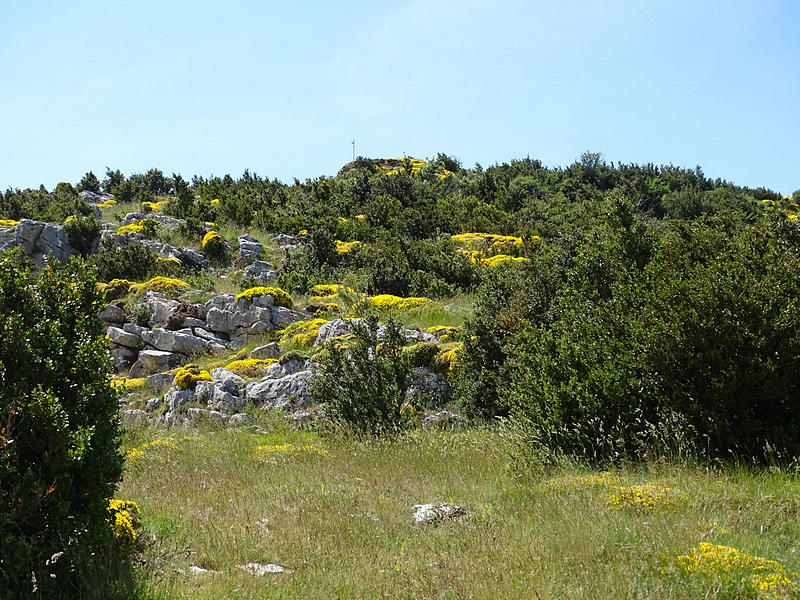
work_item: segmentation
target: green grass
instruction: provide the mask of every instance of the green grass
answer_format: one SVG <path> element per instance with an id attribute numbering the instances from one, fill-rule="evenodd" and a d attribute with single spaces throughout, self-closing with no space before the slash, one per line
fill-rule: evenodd
<path id="1" fill-rule="evenodd" d="M 750 575 L 744 572 L 716 580 L 678 574 L 674 558 L 702 542 L 726 545 L 783 563 L 789 569 L 800 571 L 800 522 L 797 517 L 798 478 L 788 473 L 732 469 L 722 471 L 662 464 L 618 470 L 619 485 L 655 482 L 672 488 L 675 504 L 651 511 L 606 506 L 608 488 L 566 483 L 555 489 L 546 483 L 553 478 L 589 472 L 578 466 L 535 470 L 522 477 L 510 470 L 504 439 L 497 431 L 416 432 L 395 441 L 358 442 L 289 429 L 280 417 L 266 416 L 261 424 L 268 432 L 209 430 L 194 433 L 139 430 L 131 433 L 125 447 L 139 447 L 149 439 L 171 435 L 178 447 L 151 446 L 149 456 L 131 463 L 117 496 L 138 501 L 143 513 L 143 564 L 139 569 L 141 585 L 150 598 L 747 598 L 742 582 Z M 417 503 L 448 501 L 468 507 L 471 515 L 436 526 L 414 525 L 410 508 Z M 246 562 L 279 563 L 295 573 L 257 578 L 236 568 Z M 257 445 L 311 446 L 326 452 L 273 453 L 269 459 L 255 458 Z M 192 575 L 186 570 L 192 564 L 221 572 L 216 575 Z M 259 519 L 269 518 L 268 533 L 259 528 Z"/>

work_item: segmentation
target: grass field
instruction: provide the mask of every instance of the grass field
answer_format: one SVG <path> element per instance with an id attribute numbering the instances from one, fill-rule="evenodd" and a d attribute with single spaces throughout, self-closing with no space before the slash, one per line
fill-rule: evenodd
<path id="1" fill-rule="evenodd" d="M 533 469 L 521 474 L 509 468 L 508 448 L 501 431 L 415 432 L 394 441 L 359 442 L 289 429 L 279 417 L 265 416 L 262 430 L 132 431 L 124 441 L 130 460 L 118 497 L 137 501 L 142 511 L 140 582 L 146 598 L 478 598 L 796 598 L 794 571 L 799 571 L 800 485 L 795 475 L 777 470 L 756 472 L 730 467 L 721 470 L 656 463 L 600 474 L 575 465 Z M 469 515 L 432 525 L 414 524 L 412 506 L 444 501 L 467 507 Z M 238 567 L 251 562 L 279 564 L 293 572 L 257 577 Z M 192 565 L 218 573 L 193 573 Z"/>

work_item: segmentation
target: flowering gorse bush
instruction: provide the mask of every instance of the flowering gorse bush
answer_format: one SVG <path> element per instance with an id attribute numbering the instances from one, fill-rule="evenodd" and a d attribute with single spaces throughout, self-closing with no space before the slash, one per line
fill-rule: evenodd
<path id="1" fill-rule="evenodd" d="M 128 282 L 130 291 L 138 294 L 142 294 L 149 291 L 154 291 L 169 294 L 177 293 L 189 289 L 189 284 L 184 281 L 179 279 L 161 276 L 157 276 L 152 278 L 145 282 L 141 283 L 132 283 Z"/>
<path id="2" fill-rule="evenodd" d="M 441 306 L 439 303 L 424 297 L 411 297 L 405 298 L 388 294 L 383 294 L 368 298 L 369 303 L 375 308 L 393 310 L 401 312 L 412 312 L 427 309 L 437 308 Z"/>
<path id="3" fill-rule="evenodd" d="M 663 574 L 676 574 L 692 578 L 700 578 L 707 581 L 710 589 L 722 587 L 736 589 L 736 598 L 744 598 L 776 600 L 797 598 L 799 591 L 796 581 L 796 574 L 777 561 L 762 558 L 736 549 L 732 547 L 704 542 L 693 548 L 688 554 L 677 556 L 674 566 L 662 569 Z"/>
<path id="4" fill-rule="evenodd" d="M 212 230 L 206 233 L 203 238 L 201 243 L 201 247 L 208 257 L 212 259 L 218 260 L 223 258 L 227 251 L 227 245 L 224 238 L 218 233 Z"/>
<path id="5" fill-rule="evenodd" d="M 276 362 L 276 359 L 264 359 L 251 358 L 247 359 L 242 359 L 233 361 L 225 365 L 225 368 L 242 377 L 250 378 L 260 376 L 268 367 Z"/>
<path id="6" fill-rule="evenodd" d="M 320 327 L 328 321 L 319 317 L 318 319 L 303 321 L 296 321 L 285 328 L 281 333 L 280 343 L 284 344 L 291 343 L 292 345 L 305 347 L 310 346 L 315 342 L 319 332 Z"/>
<path id="7" fill-rule="evenodd" d="M 362 241 L 352 241 L 346 242 L 338 240 L 335 240 L 336 252 L 341 255 L 342 254 L 346 254 L 357 248 L 362 245 Z"/>
<path id="8" fill-rule="evenodd" d="M 117 229 L 117 234 L 124 236 L 132 233 L 137 234 L 144 234 L 144 226 L 136 222 L 126 225 L 122 226 Z"/>
<path id="9" fill-rule="evenodd" d="M 132 545 L 137 539 L 136 529 L 139 525 L 140 510 L 138 506 L 135 502 L 116 499 L 109 499 L 108 504 L 108 510 L 109 514 L 108 521 L 113 530 L 115 537 L 118 538 L 123 545 Z"/>
<path id="10" fill-rule="evenodd" d="M 275 306 L 289 308 L 293 308 L 294 302 L 290 295 L 280 288 L 276 287 L 257 286 L 246 290 L 236 296 L 236 301 L 243 299 L 249 302 L 253 302 L 253 299 L 260 296 L 272 295 Z"/>
<path id="11" fill-rule="evenodd" d="M 606 506 L 614 508 L 631 508 L 641 512 L 648 512 L 671 509 L 675 508 L 677 503 L 682 497 L 680 493 L 674 489 L 659 483 L 650 483 L 642 485 L 618 486 L 611 489 L 606 496 Z"/>
<path id="12" fill-rule="evenodd" d="M 193 364 L 187 364 L 178 370 L 174 378 L 174 385 L 180 389 L 184 390 L 194 388 L 197 382 L 202 381 L 213 381 L 212 377 L 208 371 L 204 370 Z"/>

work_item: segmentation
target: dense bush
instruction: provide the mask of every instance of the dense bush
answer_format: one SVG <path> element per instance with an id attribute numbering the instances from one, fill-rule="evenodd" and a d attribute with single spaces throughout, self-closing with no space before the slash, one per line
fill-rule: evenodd
<path id="1" fill-rule="evenodd" d="M 110 367 L 103 327 L 96 315 L 101 302 L 92 273 L 77 262 L 59 269 L 48 267 L 35 274 L 19 268 L 12 256 L 3 255 L 0 261 L 0 393 L 0 596 L 25 597 L 37 586 L 39 597 L 89 597 L 85 587 L 96 581 L 105 567 L 119 559 L 108 554 L 114 536 L 107 522 L 107 502 L 121 477 L 122 457 L 119 452 L 117 397 L 108 382 Z"/>
<path id="2" fill-rule="evenodd" d="M 800 452 L 797 372 L 800 364 L 800 230 L 781 214 L 769 215 L 751 226 L 729 218 L 685 224 L 677 221 L 658 237 L 644 222 L 633 218 L 629 208 L 617 203 L 608 228 L 583 244 L 567 274 L 567 284 L 557 292 L 546 320 L 529 322 L 504 351 L 512 358 L 506 371 L 507 387 L 500 390 L 501 401 L 530 428 L 534 438 L 551 449 L 596 460 L 641 456 L 666 424 L 681 426 L 663 439 L 691 438 L 692 445 L 713 456 L 797 456 Z"/>
<path id="3" fill-rule="evenodd" d="M 123 279 L 135 281 L 145 279 L 156 270 L 157 256 L 152 250 L 138 243 L 133 243 L 120 247 L 115 247 L 111 239 L 107 239 L 101 246 L 99 251 L 90 258 L 96 269 L 98 280 L 108 282 L 114 279 Z"/>
<path id="4" fill-rule="evenodd" d="M 88 216 L 76 217 L 68 218 L 65 223 L 67 238 L 71 246 L 77 250 L 84 257 L 91 253 L 95 248 L 101 229 L 100 223 L 93 213 Z"/>
<path id="5" fill-rule="evenodd" d="M 352 323 L 352 339 L 331 341 L 319 357 L 321 369 L 320 376 L 315 378 L 312 390 L 312 397 L 325 407 L 327 419 L 333 424 L 357 435 L 396 434 L 407 425 L 411 408 L 403 403 L 410 381 L 410 369 L 402 354 L 404 339 L 399 327 L 393 322 L 388 323 L 382 336 L 378 337 L 379 328 L 377 315 L 371 315 Z"/>
<path id="6" fill-rule="evenodd" d="M 78 191 L 90 191 L 96 193 L 100 193 L 100 182 L 93 172 L 89 170 L 84 176 L 78 184 L 77 187 Z"/>

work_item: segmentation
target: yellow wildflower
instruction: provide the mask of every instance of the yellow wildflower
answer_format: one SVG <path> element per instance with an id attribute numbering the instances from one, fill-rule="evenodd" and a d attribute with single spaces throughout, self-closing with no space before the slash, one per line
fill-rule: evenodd
<path id="1" fill-rule="evenodd" d="M 438 303 L 427 298 L 421 297 L 411 297 L 405 298 L 387 294 L 370 297 L 369 301 L 374 307 L 400 311 L 401 312 L 411 312 L 424 309 L 431 309 L 441 307 Z"/>
<path id="2" fill-rule="evenodd" d="M 165 293 L 173 293 L 189 288 L 189 284 L 179 279 L 157 276 L 143 283 L 130 284 L 129 286 L 132 291 L 136 293 L 143 293 L 149 291 L 155 291 Z M 108 285 L 113 284 L 115 280 Z"/>
<path id="3" fill-rule="evenodd" d="M 132 233 L 140 234 L 144 232 L 144 227 L 137 222 L 122 226 L 117 229 L 117 234 L 122 235 L 126 235 Z"/>
<path id="4" fill-rule="evenodd" d="M 338 254 L 345 254 L 362 245 L 362 242 L 356 241 L 345 242 L 338 240 L 335 241 L 336 246 L 336 250 Z"/>
<path id="5" fill-rule="evenodd" d="M 658 483 L 651 483 L 643 485 L 621 486 L 614 487 L 606 496 L 606 506 L 618 508 L 627 507 L 643 512 L 649 512 L 657 510 L 664 510 L 674 508 L 680 496 L 674 489 Z"/>
<path id="6" fill-rule="evenodd" d="M 252 302 L 253 298 L 264 295 L 270 295 L 274 298 L 274 305 L 293 309 L 294 303 L 290 295 L 280 288 L 274 287 L 267 287 L 259 286 L 244 291 L 236 296 L 236 301 L 243 299 Z"/>
<path id="7" fill-rule="evenodd" d="M 225 368 L 242 377 L 255 377 L 261 375 L 266 369 L 268 367 L 276 362 L 276 359 L 242 359 L 240 360 L 236 360 L 225 365 Z"/>
<path id="8" fill-rule="evenodd" d="M 689 554 L 677 556 L 676 563 L 678 571 L 684 575 L 699 576 L 722 582 L 737 584 L 744 587 L 749 594 L 745 597 L 752 597 L 768 599 L 796 598 L 799 591 L 795 582 L 796 574 L 777 561 L 767 559 L 743 552 L 731 547 L 703 542 L 691 549 Z"/>
<path id="9" fill-rule="evenodd" d="M 290 343 L 297 346 L 311 346 L 315 341 L 318 335 L 320 327 L 328 321 L 320 318 L 306 321 L 298 321 L 291 324 L 284 329 L 280 339 L 280 343 Z"/>
<path id="10" fill-rule="evenodd" d="M 213 379 L 208 371 L 203 370 L 193 364 L 187 364 L 176 372 L 174 380 L 174 385 L 183 390 L 190 388 L 193 388 L 198 381 L 213 381 Z"/>

